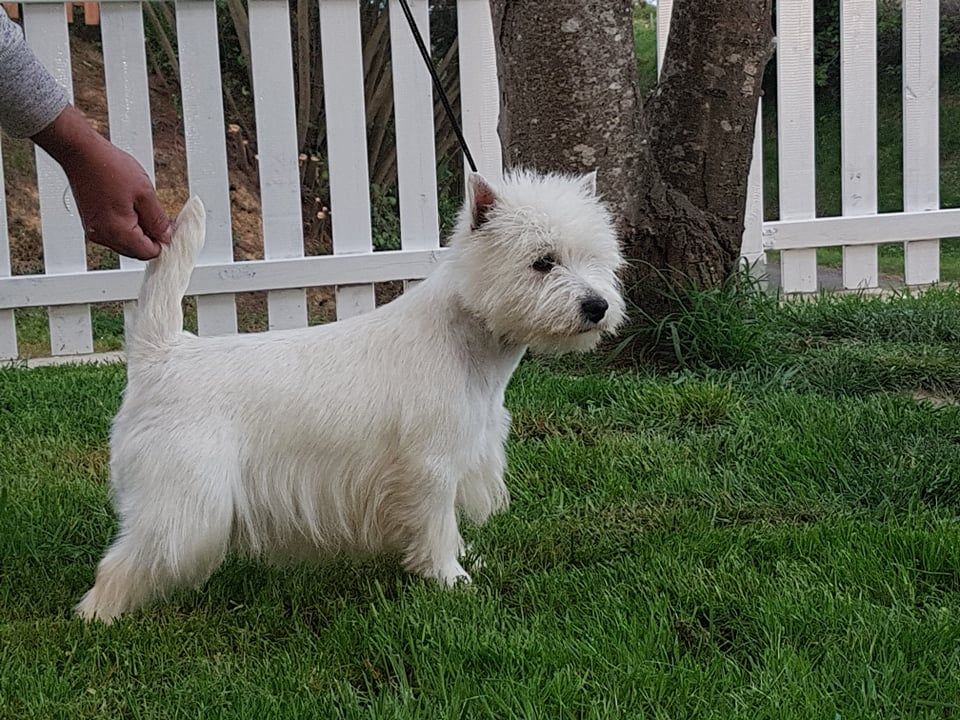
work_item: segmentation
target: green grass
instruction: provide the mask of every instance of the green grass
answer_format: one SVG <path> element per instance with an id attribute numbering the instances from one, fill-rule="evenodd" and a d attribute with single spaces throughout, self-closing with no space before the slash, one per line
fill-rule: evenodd
<path id="1" fill-rule="evenodd" d="M 657 80 L 656 55 L 656 8 L 642 3 L 636 5 L 634 11 L 634 40 L 639 80 L 639 88 L 641 93 L 645 93 L 655 85 Z"/>
<path id="2" fill-rule="evenodd" d="M 960 294 L 947 290 L 889 301 L 845 296 L 783 307 L 740 287 L 698 295 L 665 326 L 649 357 L 681 363 L 678 371 L 613 370 L 597 362 L 527 361 L 507 392 L 515 423 L 509 449 L 512 508 L 486 526 L 464 533 L 486 560 L 471 590 L 447 592 L 404 576 L 390 560 L 282 568 L 232 558 L 200 591 L 187 591 L 111 627 L 86 626 L 70 618 L 70 608 L 91 582 L 94 565 L 115 527 L 107 496 L 107 432 L 125 381 L 122 366 L 0 370 L 0 718 L 598 717 L 721 718 L 945 718 L 960 712 L 960 438 L 960 355 Z"/>
<path id="3" fill-rule="evenodd" d="M 24 358 L 50 356 L 50 336 L 48 315 L 45 307 L 16 310 L 17 334 L 19 355 Z M 94 347 L 94 352 L 105 352 L 119 350 L 123 347 L 123 337 L 124 321 L 122 304 L 115 303 L 107 305 L 96 306 L 91 309 L 91 317 Z"/>

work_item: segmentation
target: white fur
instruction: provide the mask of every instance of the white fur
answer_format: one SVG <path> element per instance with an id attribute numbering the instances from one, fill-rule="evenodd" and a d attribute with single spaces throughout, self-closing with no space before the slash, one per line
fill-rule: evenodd
<path id="1" fill-rule="evenodd" d="M 80 617 L 109 621 L 178 586 L 201 584 L 232 550 L 275 559 L 396 551 L 409 571 L 450 584 L 470 579 L 458 560 L 463 552 L 457 514 L 480 524 L 509 502 L 504 476 L 509 415 L 503 405 L 504 389 L 527 347 L 543 351 L 587 350 L 622 321 L 624 311 L 616 273 L 622 261 L 609 215 L 595 195 L 594 179 L 517 173 L 492 189 L 476 176 L 447 257 L 427 280 L 388 305 L 351 320 L 299 330 L 200 339 L 182 331 L 181 299 L 203 238 L 204 210 L 196 198 L 181 211 L 172 245 L 149 264 L 140 296 L 140 312 L 128 346 L 128 385 L 111 433 L 111 480 L 121 529 L 97 569 L 95 584 L 76 607 Z M 588 295 L 603 298 L 610 306 L 600 323 L 586 321 L 580 305 Z M 550 253 L 558 265 L 545 274 L 530 265 Z"/>

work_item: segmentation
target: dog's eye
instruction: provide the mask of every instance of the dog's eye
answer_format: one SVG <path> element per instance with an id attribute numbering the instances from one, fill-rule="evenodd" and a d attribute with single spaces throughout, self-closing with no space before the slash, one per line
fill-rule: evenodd
<path id="1" fill-rule="evenodd" d="M 537 259 L 531 266 L 535 271 L 542 273 L 547 273 L 551 271 L 556 264 L 556 260 L 553 256 L 548 254 Z"/>

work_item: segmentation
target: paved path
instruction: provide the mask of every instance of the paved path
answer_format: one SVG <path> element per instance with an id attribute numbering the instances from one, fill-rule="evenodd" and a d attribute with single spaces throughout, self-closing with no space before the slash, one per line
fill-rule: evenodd
<path id="1" fill-rule="evenodd" d="M 818 285 L 821 290 L 843 290 L 842 271 L 838 268 L 818 266 Z M 781 286 L 780 269 L 779 261 L 767 262 L 765 269 L 758 269 L 766 277 L 770 291 L 778 290 Z M 900 288 L 904 288 L 902 276 L 881 275 L 880 280 L 880 287 L 887 290 Z"/>

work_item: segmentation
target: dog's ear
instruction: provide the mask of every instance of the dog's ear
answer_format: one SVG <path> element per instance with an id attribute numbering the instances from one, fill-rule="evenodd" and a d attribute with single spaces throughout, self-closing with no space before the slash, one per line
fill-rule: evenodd
<path id="1" fill-rule="evenodd" d="M 578 183 L 582 189 L 584 189 L 590 196 L 597 196 L 597 180 L 598 172 L 596 169 L 591 172 L 580 177 Z"/>
<path id="2" fill-rule="evenodd" d="M 468 179 L 468 199 L 471 222 L 471 230 L 477 230 L 487 222 L 489 213 L 498 200 L 496 193 L 487 181 L 479 173 L 471 173 Z"/>

